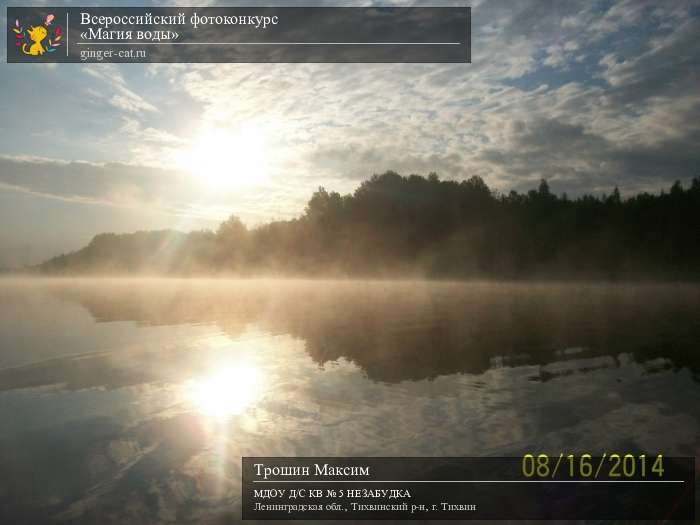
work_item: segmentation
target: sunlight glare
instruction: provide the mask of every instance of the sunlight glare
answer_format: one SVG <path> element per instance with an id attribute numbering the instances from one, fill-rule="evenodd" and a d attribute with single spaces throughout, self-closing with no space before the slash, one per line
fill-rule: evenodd
<path id="1" fill-rule="evenodd" d="M 210 375 L 191 381 L 188 385 L 188 396 L 190 401 L 204 414 L 215 417 L 225 417 L 239 414 L 254 403 L 261 394 L 261 379 L 259 370 L 253 366 L 245 365 L 236 365 L 217 370 Z"/>
<path id="2" fill-rule="evenodd" d="M 262 128 L 255 126 L 244 126 L 234 131 L 226 128 L 209 128 L 204 130 L 194 141 L 190 149 L 182 154 L 180 164 L 185 170 L 190 172 L 203 184 L 213 190 L 230 190 L 262 182 L 266 176 L 266 139 Z"/>

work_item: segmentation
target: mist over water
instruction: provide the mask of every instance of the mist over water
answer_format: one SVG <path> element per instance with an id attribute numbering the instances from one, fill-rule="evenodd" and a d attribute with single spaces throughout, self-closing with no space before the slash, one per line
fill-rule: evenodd
<path id="1" fill-rule="evenodd" d="M 0 523 L 35 523 L 61 519 L 69 523 L 211 523 L 234 521 L 240 517 L 240 456 L 426 456 L 513 455 L 531 452 L 598 452 L 613 450 L 700 457 L 700 285 L 449 283 L 406 281 L 171 280 L 165 279 L 6 280 L 0 280 L 0 469 L 13 482 L 0 484 Z"/>

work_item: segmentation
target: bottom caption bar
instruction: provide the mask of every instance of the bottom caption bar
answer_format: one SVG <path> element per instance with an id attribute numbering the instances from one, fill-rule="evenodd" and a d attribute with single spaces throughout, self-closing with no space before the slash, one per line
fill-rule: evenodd
<path id="1" fill-rule="evenodd" d="M 652 455 L 654 468 L 647 468 L 647 455 L 613 454 L 599 456 L 563 454 L 556 456 L 529 454 L 519 458 L 489 457 L 432 458 L 242 457 L 243 490 L 243 519 L 248 520 L 539 520 L 695 520 L 695 459 Z"/>

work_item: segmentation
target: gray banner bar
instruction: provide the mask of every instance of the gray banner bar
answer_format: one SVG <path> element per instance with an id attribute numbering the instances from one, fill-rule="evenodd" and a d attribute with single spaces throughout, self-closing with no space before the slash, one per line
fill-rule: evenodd
<path id="1" fill-rule="evenodd" d="M 539 453 L 513 457 L 402 458 L 398 457 L 308 457 L 300 458 L 242 457 L 242 514 L 244 520 L 461 520 L 655 520 L 693 520 L 695 516 L 695 457 L 669 457 L 658 454 L 615 454 L 600 456 L 565 454 L 547 456 Z"/>
<path id="2" fill-rule="evenodd" d="M 304 62 L 365 63 L 468 63 L 471 59 L 470 7 L 389 7 L 383 8 L 339 7 L 183 8 L 7 7 L 7 63 L 67 62 L 72 63 L 226 63 L 275 62 L 298 63 Z"/>

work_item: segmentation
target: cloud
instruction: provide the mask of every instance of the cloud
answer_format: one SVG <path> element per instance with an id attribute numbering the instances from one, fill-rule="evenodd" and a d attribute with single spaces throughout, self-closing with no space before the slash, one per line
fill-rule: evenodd
<path id="1" fill-rule="evenodd" d="M 234 212 L 250 225 L 276 218 L 288 218 L 295 215 L 302 209 L 310 194 L 306 188 L 300 190 L 295 183 L 272 182 L 244 188 L 212 188 L 192 174 L 187 172 L 144 165 L 113 162 L 103 163 L 64 160 L 26 156 L 0 156 L 0 189 L 4 189 L 76 204 L 93 204 L 137 211 L 142 210 L 178 217 L 217 222 Z"/>
<path id="2" fill-rule="evenodd" d="M 295 159 L 281 168 L 288 177 L 308 178 L 308 172 L 329 178 L 328 186 L 349 187 L 340 181 L 355 181 L 386 169 L 422 173 L 436 171 L 450 178 L 478 174 L 500 189 L 522 187 L 541 176 L 558 177 L 562 190 L 578 192 L 620 183 L 628 189 L 666 185 L 669 179 L 692 176 L 694 157 L 682 149 L 694 138 L 699 68 L 688 68 L 698 60 L 697 17 L 681 18 L 689 6 L 660 6 L 651 2 L 581 5 L 534 1 L 518 3 L 493 2 L 475 3 L 473 10 L 473 64 L 427 65 L 254 65 L 244 68 L 237 65 L 198 65 L 173 72 L 187 94 L 202 105 L 202 122 L 235 126 L 250 120 L 274 122 L 276 148 L 290 151 Z M 550 87 L 543 66 L 567 70 L 572 80 Z M 518 88 L 517 79 L 542 74 L 542 83 L 538 89 Z M 630 29 L 649 19 L 649 32 L 641 36 Z M 654 169 L 645 168 L 643 159 L 653 160 Z M 627 47 L 614 45 L 618 41 L 635 41 Z M 515 121 L 526 127 L 518 135 Z M 220 97 L 221 93 L 236 93 L 232 98 Z"/>
<path id="3" fill-rule="evenodd" d="M 189 184 L 183 175 L 153 168 L 117 163 L 99 163 L 80 161 L 67 161 L 38 157 L 14 156 L 0 156 L 0 183 L 10 188 L 35 194 L 70 201 L 119 206 L 139 206 L 159 204 L 167 209 L 182 196 Z"/>
<path id="4" fill-rule="evenodd" d="M 56 100 L 36 100 L 36 108 L 53 123 L 53 140 L 24 140 L 37 132 L 26 119 L 24 70 L 1 65 L 9 103 L 2 110 L 0 184 L 40 196 L 114 206 L 145 206 L 177 213 L 225 215 L 234 211 L 253 223 L 300 214 L 310 193 L 318 186 L 350 193 L 362 179 L 391 168 L 405 174 L 436 171 L 446 179 L 480 175 L 496 190 L 530 189 L 541 176 L 552 180 L 554 191 L 574 193 L 607 191 L 617 184 L 623 192 L 655 190 L 700 174 L 698 146 L 700 134 L 700 15 L 695 1 L 657 2 L 646 0 L 583 3 L 528 0 L 517 2 L 475 0 L 472 4 L 472 64 L 161 64 L 138 67 L 115 65 L 63 66 L 41 73 L 54 89 Z M 177 156 L 213 130 L 221 129 L 233 136 L 246 129 L 263 129 L 269 177 L 262 183 L 232 193 L 207 191 L 179 166 Z M 62 157 L 92 162 L 54 160 Z"/>
<path id="5" fill-rule="evenodd" d="M 309 155 L 309 162 L 328 176 L 333 176 L 340 173 L 349 178 L 359 180 L 365 179 L 375 173 L 380 173 L 391 170 L 406 174 L 414 173 L 425 174 L 432 172 L 438 172 L 448 178 L 455 178 L 465 174 L 462 156 L 457 153 L 452 153 L 445 156 L 432 155 L 420 156 L 408 155 L 398 150 L 385 150 L 373 148 L 364 149 L 348 145 L 343 146 L 320 149 Z"/>
<path id="6" fill-rule="evenodd" d="M 660 185 L 668 187 L 675 179 L 686 180 L 698 175 L 700 164 L 700 151 L 691 146 L 700 139 L 700 132 L 692 136 L 662 141 L 650 146 L 641 144 L 621 145 L 588 131 L 581 125 L 574 125 L 551 119 L 538 119 L 525 123 L 517 120 L 511 127 L 506 147 L 485 149 L 480 154 L 479 160 L 520 179 L 519 189 L 530 186 L 540 177 L 556 181 L 555 188 L 577 192 L 606 191 L 617 185 L 631 191 L 656 190 Z"/>
<path id="7" fill-rule="evenodd" d="M 606 95 L 613 102 L 621 105 L 644 102 L 650 98 L 664 96 L 672 96 L 697 95 L 700 82 L 700 40 L 696 37 L 700 31 L 700 20 L 691 18 L 673 28 L 672 32 L 650 38 L 647 43 L 648 47 L 642 54 L 622 60 L 614 50 L 607 54 L 599 61 L 603 69 L 601 76 L 610 85 Z"/>
<path id="8" fill-rule="evenodd" d="M 121 73 L 118 67 L 113 64 L 98 64 L 83 68 L 87 75 L 99 80 L 103 84 L 102 88 L 108 88 L 106 93 L 90 89 L 86 92 L 101 99 L 105 99 L 114 107 L 120 110 L 132 113 L 149 112 L 158 112 L 158 108 L 127 87 L 127 83 Z"/>

